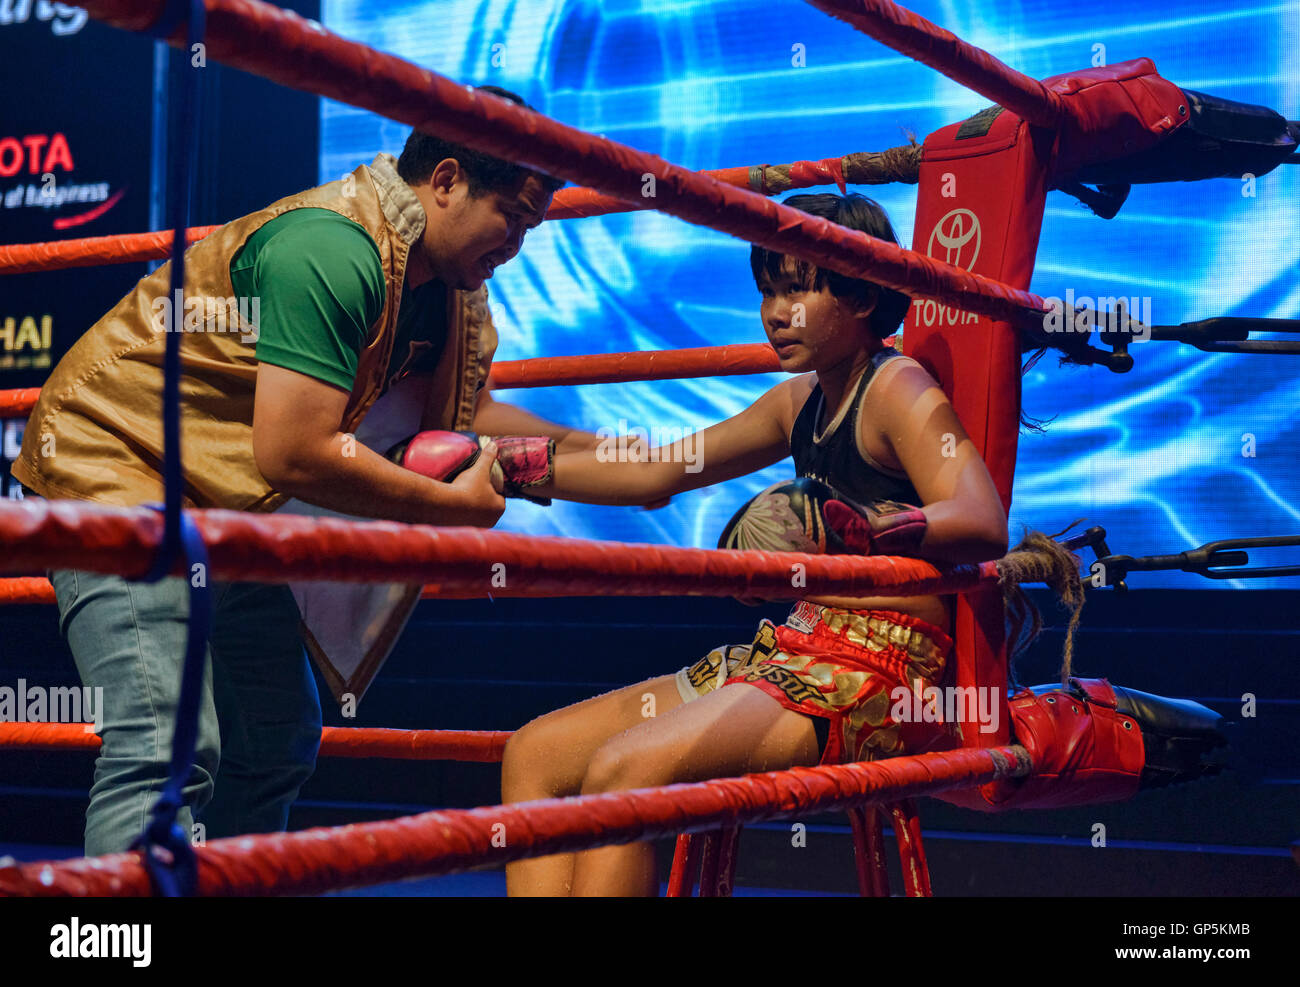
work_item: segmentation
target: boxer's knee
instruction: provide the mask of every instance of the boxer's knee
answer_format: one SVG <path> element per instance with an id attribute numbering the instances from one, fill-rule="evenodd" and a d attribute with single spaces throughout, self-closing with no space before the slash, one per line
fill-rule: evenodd
<path id="1" fill-rule="evenodd" d="M 567 727 L 556 714 L 549 714 L 530 722 L 512 734 L 504 750 L 502 765 L 502 797 L 507 802 L 574 795 L 581 780 L 583 767 L 571 726 Z"/>
<path id="2" fill-rule="evenodd" d="M 580 789 L 582 794 L 591 794 L 670 784 L 673 780 L 671 769 L 664 766 L 663 761 L 641 745 L 629 742 L 625 735 L 610 740 L 601 746 L 589 760 Z"/>

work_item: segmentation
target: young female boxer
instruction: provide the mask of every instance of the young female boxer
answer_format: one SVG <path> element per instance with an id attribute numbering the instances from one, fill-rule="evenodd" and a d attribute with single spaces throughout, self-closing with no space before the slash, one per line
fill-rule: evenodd
<path id="1" fill-rule="evenodd" d="M 790 377 L 761 396 L 749 409 L 696 435 L 699 472 L 685 472 L 685 456 L 669 454 L 638 462 L 604 462 L 593 452 L 558 455 L 550 481 L 533 486 L 529 493 L 600 504 L 642 504 L 753 472 L 793 455 L 797 478 L 760 493 L 726 526 L 720 547 L 908 555 L 950 565 L 999 558 L 1007 549 L 1007 521 L 991 478 L 941 388 L 919 364 L 882 343 L 897 330 L 910 304 L 907 296 L 754 246 L 751 259 L 764 331 Z M 502 785 L 505 802 L 640 788 L 826 763 L 879 758 L 952 745 L 951 725 L 893 721 L 891 692 L 940 684 L 951 644 L 948 597 L 799 599 L 784 626 L 763 621 L 752 644 L 718 648 L 686 668 L 543 715 L 514 734 L 505 751 Z M 515 862 L 506 868 L 511 895 L 654 895 L 658 890 L 653 843 L 637 843 Z M 793 195 L 785 204 L 897 243 L 884 210 L 865 196 Z"/>

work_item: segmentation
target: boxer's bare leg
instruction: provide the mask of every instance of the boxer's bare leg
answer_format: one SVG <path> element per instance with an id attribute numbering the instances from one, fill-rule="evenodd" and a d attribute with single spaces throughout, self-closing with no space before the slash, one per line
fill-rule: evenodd
<path id="1" fill-rule="evenodd" d="M 818 764 L 820 754 L 812 717 L 789 710 L 762 690 L 747 684 L 733 684 L 704 695 L 609 739 L 591 758 L 581 793 L 591 794 L 690 782 Z M 594 848 L 575 855 L 571 894 L 587 896 L 657 895 L 659 888 L 652 841 Z"/>
<path id="2" fill-rule="evenodd" d="M 683 704 L 673 675 L 665 675 L 589 699 L 540 717 L 517 731 L 507 743 L 502 766 L 502 803 L 576 795 L 580 793 L 592 754 L 609 740 Z M 508 895 L 565 896 L 571 892 L 574 864 L 573 852 L 517 861 L 506 865 Z"/>

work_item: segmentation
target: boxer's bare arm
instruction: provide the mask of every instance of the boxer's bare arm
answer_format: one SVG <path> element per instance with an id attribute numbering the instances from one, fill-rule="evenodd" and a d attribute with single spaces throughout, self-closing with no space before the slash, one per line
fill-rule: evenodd
<path id="1" fill-rule="evenodd" d="M 798 402 L 807 397 L 806 383 L 797 378 L 779 383 L 740 414 L 667 446 L 643 450 L 633 462 L 629 451 L 636 445 L 610 439 L 595 448 L 556 456 L 553 482 L 529 490 L 539 495 L 595 504 L 632 505 L 645 503 L 749 474 L 777 462 L 789 455 L 789 430 Z"/>
<path id="2" fill-rule="evenodd" d="M 916 554 L 922 558 L 949 563 L 966 563 L 1000 558 L 1007 550 L 1007 521 L 998 493 L 986 466 L 960 422 L 947 396 L 924 368 L 911 360 L 894 360 L 880 370 L 881 378 L 868 392 L 860 419 L 863 429 L 874 428 L 877 440 L 894 455 L 921 497 L 927 521 L 926 534 Z"/>
<path id="3" fill-rule="evenodd" d="M 492 489 L 489 471 L 495 455 L 484 455 L 452 483 L 440 483 L 391 462 L 338 429 L 349 397 L 342 389 L 288 369 L 261 362 L 258 369 L 254 408 L 253 445 L 256 464 L 270 485 L 277 490 L 318 506 L 362 517 L 444 525 L 493 526 L 504 510 L 504 499 Z"/>
<path id="4" fill-rule="evenodd" d="M 514 405 L 496 400 L 485 387 L 479 394 L 472 430 L 480 435 L 494 436 L 515 435 L 541 435 L 555 439 L 557 455 L 594 449 L 600 440 L 595 434 L 551 422 Z"/>

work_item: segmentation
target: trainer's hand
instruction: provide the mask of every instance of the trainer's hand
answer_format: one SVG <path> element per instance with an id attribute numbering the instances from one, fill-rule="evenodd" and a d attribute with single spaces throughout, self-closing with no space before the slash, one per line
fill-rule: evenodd
<path id="1" fill-rule="evenodd" d="M 463 518 L 454 523 L 486 528 L 494 526 L 504 512 L 506 504 L 505 499 L 493 481 L 493 470 L 497 457 L 497 446 L 489 439 L 482 446 L 481 452 L 472 463 L 452 480 L 451 486 L 462 494 L 464 499 L 461 511 Z"/>

